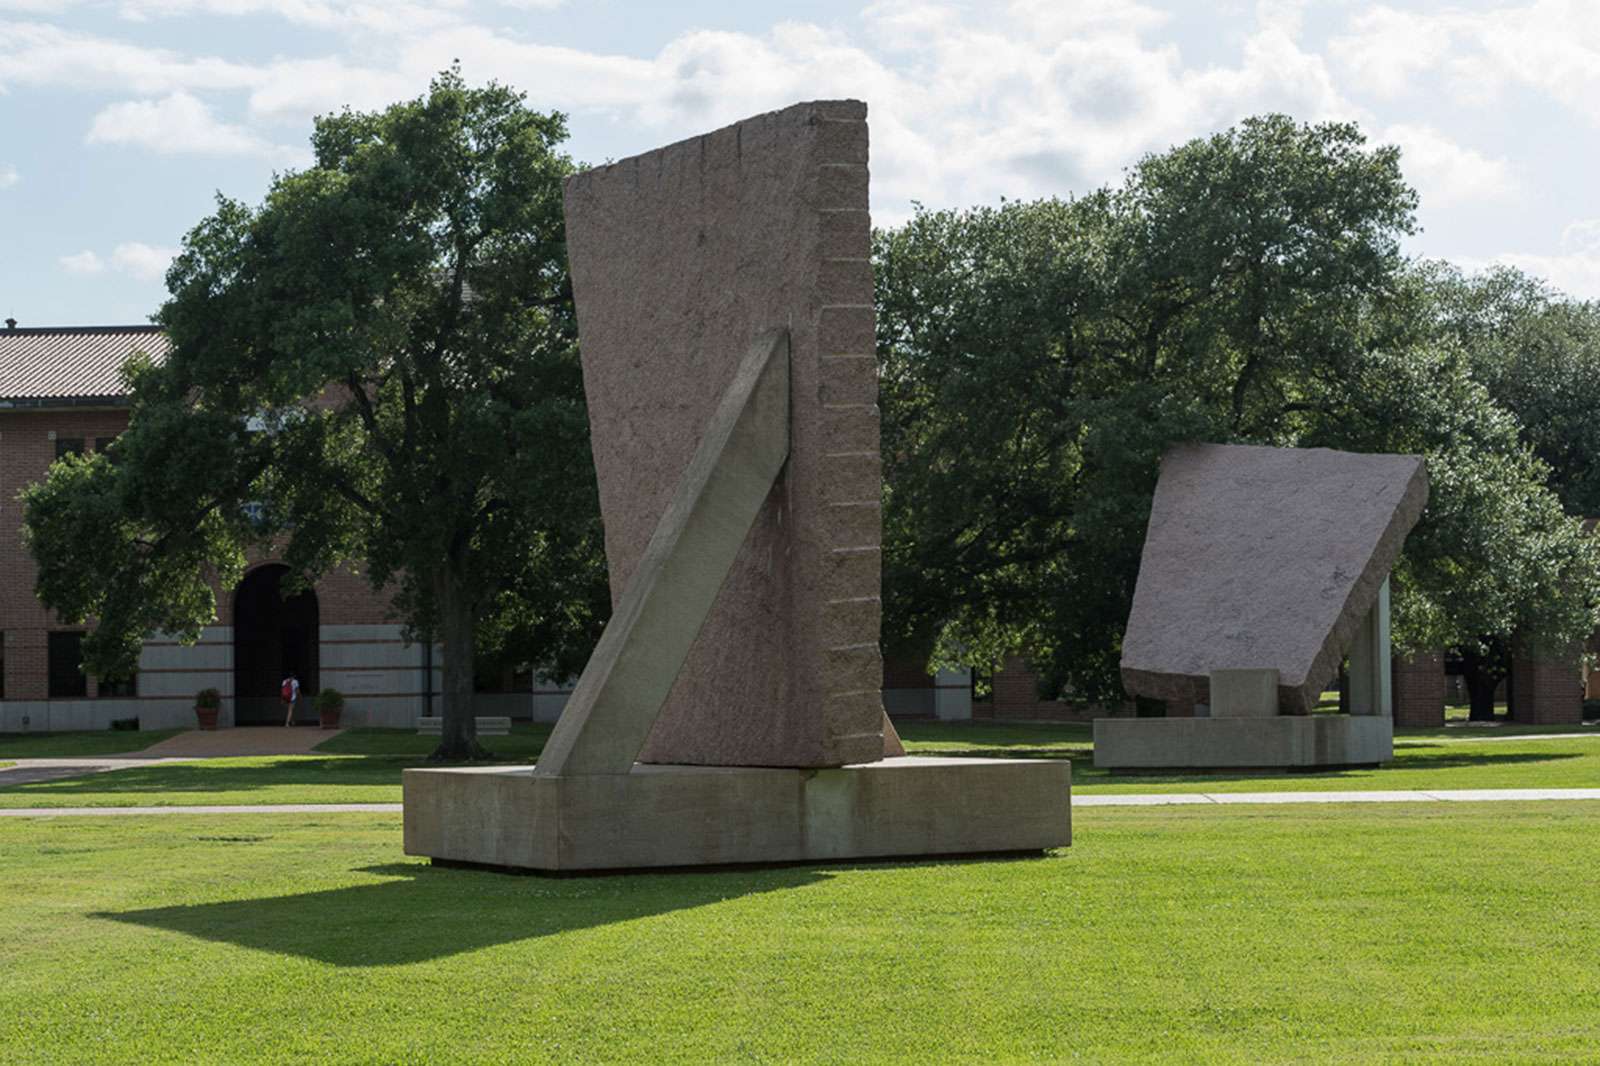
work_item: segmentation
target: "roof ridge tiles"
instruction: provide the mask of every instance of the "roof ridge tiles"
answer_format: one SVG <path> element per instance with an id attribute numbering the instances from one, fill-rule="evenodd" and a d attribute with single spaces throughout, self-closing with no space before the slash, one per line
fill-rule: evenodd
<path id="1" fill-rule="evenodd" d="M 133 325 L 73 326 L 21 326 L 0 328 L 0 336 L 79 335 L 108 335 L 126 333 L 156 333 L 164 331 L 162 326 L 150 324 Z"/>

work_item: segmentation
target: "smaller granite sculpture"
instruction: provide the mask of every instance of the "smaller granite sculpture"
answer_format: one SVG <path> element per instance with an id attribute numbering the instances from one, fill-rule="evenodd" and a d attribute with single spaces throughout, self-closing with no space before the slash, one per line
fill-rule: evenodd
<path id="1" fill-rule="evenodd" d="M 1425 463 L 1417 456 L 1356 454 L 1329 450 L 1193 444 L 1176 447 L 1164 455 L 1123 648 L 1122 677 L 1128 693 L 1165 701 L 1168 718 L 1095 721 L 1095 765 L 1113 768 L 1194 767 L 1277 767 L 1377 763 L 1392 756 L 1392 711 L 1389 692 L 1388 574 L 1428 498 Z M 1349 655 L 1352 715 L 1313 715 L 1309 712 Z"/>

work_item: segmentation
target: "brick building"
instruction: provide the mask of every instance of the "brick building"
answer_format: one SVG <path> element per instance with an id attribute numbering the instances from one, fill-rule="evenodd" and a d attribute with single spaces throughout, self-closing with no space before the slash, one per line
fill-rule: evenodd
<path id="1" fill-rule="evenodd" d="M 441 659 L 438 649 L 404 643 L 385 596 L 374 594 L 361 577 L 345 572 L 330 573 L 311 590 L 285 599 L 279 590 L 286 567 L 270 556 L 255 559 L 237 588 L 216 590 L 217 616 L 192 647 L 158 635 L 146 643 L 135 677 L 118 679 L 92 677 L 79 669 L 82 627 L 63 625 L 34 596 L 35 567 L 21 540 L 20 490 L 43 477 L 59 455 L 102 449 L 127 426 L 129 408 L 120 383 L 120 365 L 136 349 L 160 359 L 167 341 L 155 326 L 19 328 L 10 319 L 0 331 L 0 732 L 100 729 L 117 719 L 138 717 L 144 729 L 193 725 L 194 693 L 211 686 L 223 693 L 222 725 L 281 723 L 278 686 L 287 670 L 296 670 L 308 695 L 330 686 L 347 695 L 346 723 L 409 727 L 432 704 L 438 714 Z M 297 715 L 306 722 L 316 717 L 307 699 Z"/>

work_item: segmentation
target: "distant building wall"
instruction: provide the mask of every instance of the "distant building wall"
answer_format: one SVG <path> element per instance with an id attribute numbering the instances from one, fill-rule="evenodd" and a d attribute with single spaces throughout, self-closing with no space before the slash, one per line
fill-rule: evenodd
<path id="1" fill-rule="evenodd" d="M 1447 689 L 1447 681 L 1442 653 L 1432 652 L 1410 657 L 1395 656 L 1392 662 L 1392 694 L 1394 725 L 1401 728 L 1435 728 L 1444 726 Z"/>
<path id="2" fill-rule="evenodd" d="M 1579 724 L 1582 720 L 1583 682 L 1580 647 L 1542 648 L 1519 645 L 1513 653 L 1510 715 L 1519 722 L 1541 725 Z"/>
<path id="3" fill-rule="evenodd" d="M 0 410 L 0 733 L 105 729 L 115 719 L 138 717 L 143 729 L 193 726 L 195 692 L 214 687 L 224 696 L 219 725 L 233 725 L 235 663 L 234 590 L 216 589 L 217 614 L 193 646 L 185 646 L 169 635 L 156 634 L 147 641 L 140 658 L 135 696 L 112 696 L 95 676 L 86 677 L 82 697 L 50 698 L 48 646 L 51 631 L 84 629 L 64 624 L 40 603 L 34 592 L 36 568 L 21 539 L 21 509 L 15 499 L 24 486 L 43 479 L 56 456 L 58 441 L 83 441 L 84 451 L 92 451 L 127 428 L 125 407 Z M 401 625 L 391 617 L 388 595 L 373 592 L 360 575 L 340 568 L 317 582 L 319 687 L 340 689 L 347 697 L 345 724 L 410 727 L 425 710 L 429 688 L 436 694 L 442 689 L 443 649 L 434 648 L 431 686 L 426 666 L 427 648 L 404 642 Z M 260 554 L 252 559 L 252 569 L 273 559 Z M 302 719 L 313 716 L 309 701 L 299 714 Z M 434 696 L 435 714 L 442 706 L 442 697 Z"/>

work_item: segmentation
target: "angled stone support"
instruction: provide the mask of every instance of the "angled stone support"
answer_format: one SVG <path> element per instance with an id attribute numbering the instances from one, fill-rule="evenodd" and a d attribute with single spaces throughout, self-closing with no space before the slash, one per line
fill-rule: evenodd
<path id="1" fill-rule="evenodd" d="M 1357 630 L 1356 638 L 1349 651 L 1350 714 L 1393 717 L 1391 665 L 1390 616 L 1390 584 L 1387 576 L 1380 587 L 1377 599 Z"/>
<path id="2" fill-rule="evenodd" d="M 787 333 L 780 331 L 760 337 L 745 355 L 677 488 L 534 770 L 537 776 L 629 773 L 740 549 L 789 454 L 789 347 Z"/>

